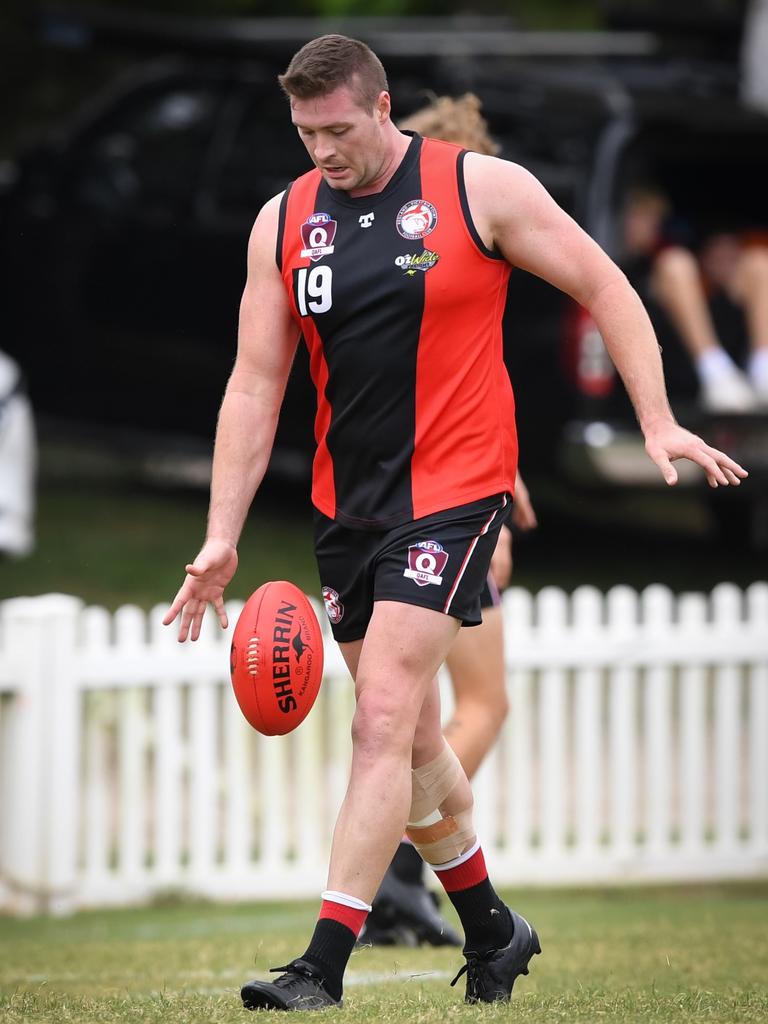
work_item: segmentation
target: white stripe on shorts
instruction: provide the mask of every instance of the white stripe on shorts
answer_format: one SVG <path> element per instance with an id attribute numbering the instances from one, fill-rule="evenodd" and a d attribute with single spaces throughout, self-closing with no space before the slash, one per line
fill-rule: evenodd
<path id="1" fill-rule="evenodd" d="M 446 614 L 449 612 L 452 601 L 459 586 L 480 537 L 487 533 L 499 510 L 498 509 L 493 512 L 480 531 L 473 539 L 465 556 L 454 584 L 449 594 L 443 610 Z M 505 493 L 502 508 L 505 508 L 507 503 L 506 495 Z"/>

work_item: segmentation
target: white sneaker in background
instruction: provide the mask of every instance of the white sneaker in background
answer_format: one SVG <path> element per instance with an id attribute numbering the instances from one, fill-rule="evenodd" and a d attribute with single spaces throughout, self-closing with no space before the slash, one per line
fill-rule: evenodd
<path id="1" fill-rule="evenodd" d="M 756 410 L 758 406 L 757 396 L 753 390 L 747 377 L 739 370 L 735 368 L 731 372 L 721 375 L 716 378 L 701 382 L 700 400 L 703 408 L 711 412 L 734 413 L 744 413 Z"/>
<path id="2" fill-rule="evenodd" d="M 768 347 L 757 348 L 750 356 L 748 367 L 749 378 L 754 392 L 761 408 L 768 409 Z"/>
<path id="3" fill-rule="evenodd" d="M 700 400 L 703 408 L 711 412 L 734 413 L 744 413 L 754 411 L 758 405 L 756 396 L 747 377 L 736 365 L 722 348 L 712 347 L 701 354 L 695 363 L 700 381 Z"/>

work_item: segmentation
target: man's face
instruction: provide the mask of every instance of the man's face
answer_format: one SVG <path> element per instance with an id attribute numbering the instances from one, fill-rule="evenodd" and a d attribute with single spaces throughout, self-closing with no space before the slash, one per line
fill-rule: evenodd
<path id="1" fill-rule="evenodd" d="M 363 187 L 376 179 L 384 162 L 385 148 L 383 127 L 388 119 L 390 106 L 388 93 L 382 91 L 372 113 L 360 106 L 355 92 L 344 84 L 328 95 L 311 99 L 291 98 L 292 120 L 310 156 L 330 187 L 350 191 Z"/>

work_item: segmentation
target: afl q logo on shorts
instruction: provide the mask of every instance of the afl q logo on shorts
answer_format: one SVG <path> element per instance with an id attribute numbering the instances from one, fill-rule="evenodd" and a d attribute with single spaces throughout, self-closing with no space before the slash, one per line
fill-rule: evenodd
<path id="1" fill-rule="evenodd" d="M 432 540 L 427 540 L 408 547 L 408 567 L 404 571 L 404 576 L 415 581 L 420 586 L 425 586 L 429 584 L 441 585 L 443 581 L 442 573 L 448 560 L 449 556 L 440 543 Z"/>
<path id="2" fill-rule="evenodd" d="M 430 203 L 422 199 L 409 201 L 401 208 L 396 219 L 397 232 L 403 237 L 409 240 L 417 240 L 423 238 L 431 233 L 437 225 L 438 216 L 436 208 Z"/>

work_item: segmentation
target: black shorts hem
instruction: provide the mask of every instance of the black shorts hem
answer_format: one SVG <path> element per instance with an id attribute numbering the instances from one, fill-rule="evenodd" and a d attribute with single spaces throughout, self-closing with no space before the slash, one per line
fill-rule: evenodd
<path id="1" fill-rule="evenodd" d="M 455 614 L 453 610 L 446 612 L 443 607 L 438 607 L 418 599 L 418 595 L 413 595 L 413 597 L 407 597 L 400 594 L 393 596 L 387 596 L 383 594 L 376 593 L 374 597 L 374 604 L 379 601 L 388 601 L 407 605 L 411 606 L 424 608 L 455 619 L 463 626 L 481 625 L 482 619 L 475 616 Z"/>

